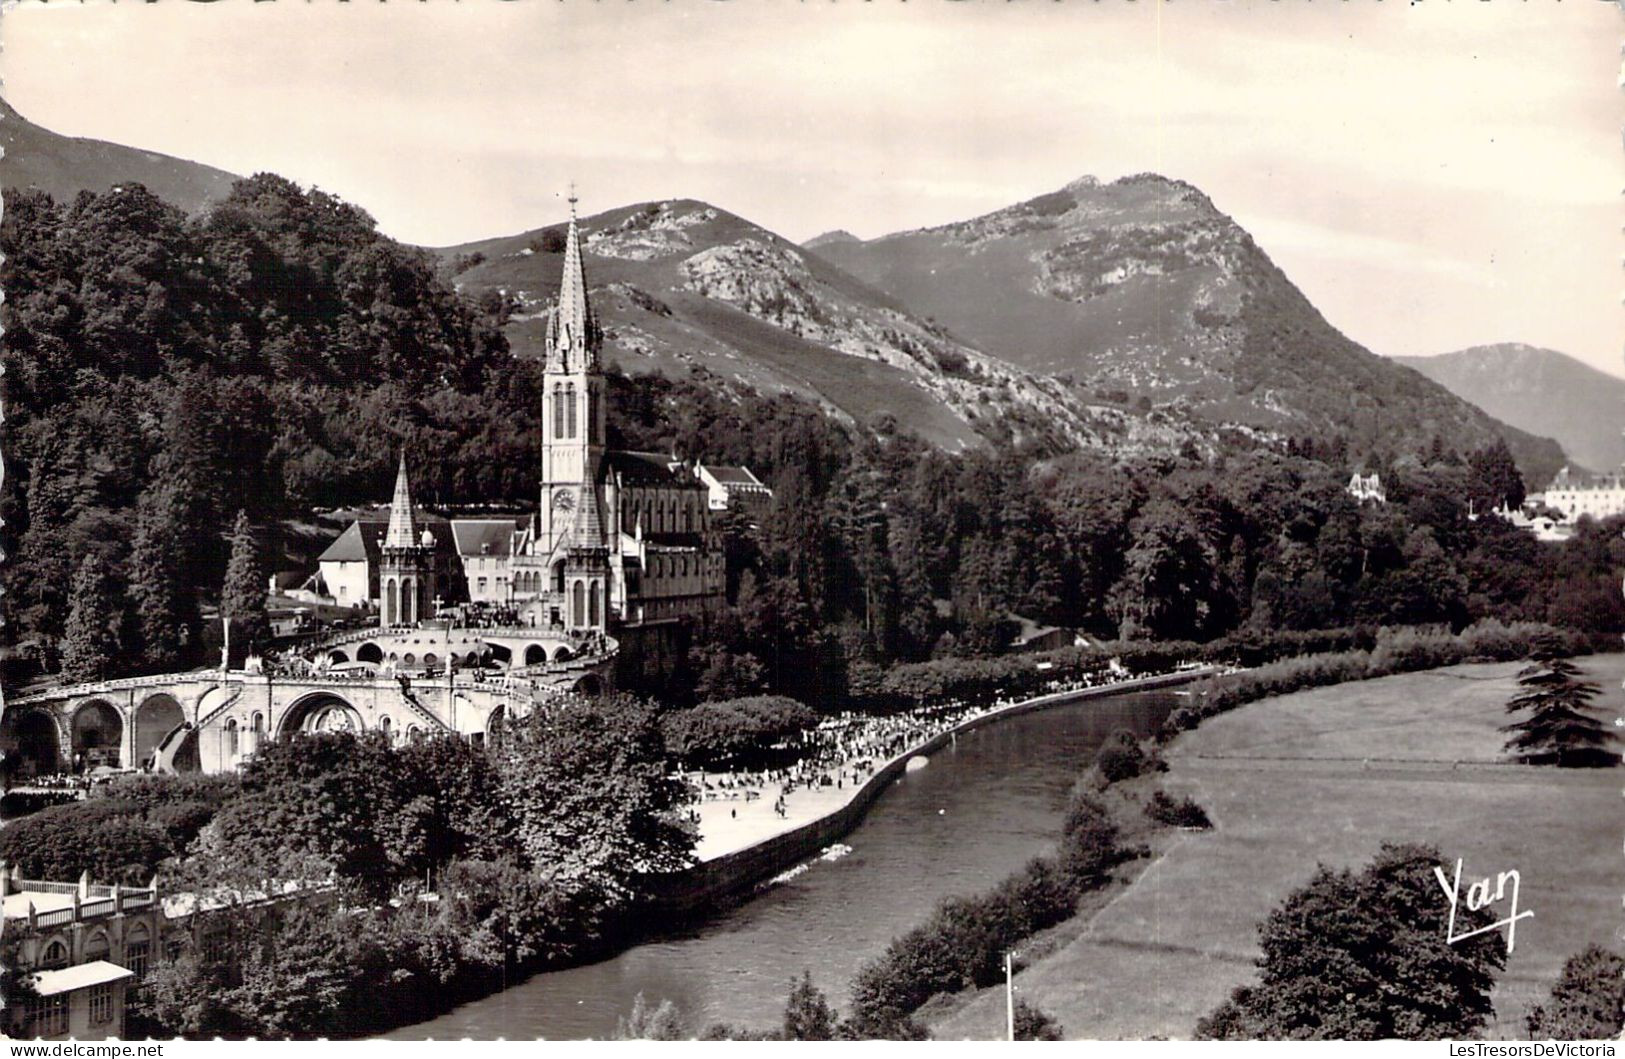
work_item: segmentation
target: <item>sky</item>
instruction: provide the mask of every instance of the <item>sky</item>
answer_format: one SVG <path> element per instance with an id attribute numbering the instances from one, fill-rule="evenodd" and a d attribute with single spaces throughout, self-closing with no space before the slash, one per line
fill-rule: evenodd
<path id="1" fill-rule="evenodd" d="M 1104 180 L 1148 170 L 1193 182 L 1245 228 L 1337 327 L 1380 354 L 1433 354 L 1485 342 L 1518 341 L 1554 348 L 1625 376 L 1622 286 L 1621 16 L 1605 0 L 1420 0 L 1059 0 L 544 0 L 443 2 L 75 4 L 25 0 L 0 18 L 0 91 L 26 118 L 57 131 L 161 151 L 240 173 L 271 170 L 363 205 L 392 237 L 443 246 L 557 222 L 573 179 L 585 213 L 647 199 L 702 198 L 798 241 L 840 227 L 865 238 L 973 217 L 1093 174 Z"/>

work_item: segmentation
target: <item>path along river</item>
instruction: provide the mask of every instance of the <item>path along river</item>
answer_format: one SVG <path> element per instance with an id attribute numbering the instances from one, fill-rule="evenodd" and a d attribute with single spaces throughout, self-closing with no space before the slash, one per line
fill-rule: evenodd
<path id="1" fill-rule="evenodd" d="M 1053 842 L 1070 787 L 1103 738 L 1121 726 L 1148 736 L 1180 700 L 1175 690 L 1122 693 L 1015 716 L 966 734 L 931 755 L 927 765 L 904 774 L 875 804 L 861 824 L 843 840 L 850 853 L 812 861 L 738 906 L 690 923 L 683 932 L 654 938 L 600 963 L 533 976 L 499 993 L 389 1035 L 395 1039 L 589 1038 L 610 1036 L 640 991 L 652 1004 L 670 998 L 695 1034 L 716 1020 L 763 1028 L 777 1025 L 792 978 L 807 969 L 838 1009 L 845 1009 L 849 981 L 862 964 L 882 951 L 892 937 L 919 923 L 940 897 L 974 893 L 991 886 Z"/>

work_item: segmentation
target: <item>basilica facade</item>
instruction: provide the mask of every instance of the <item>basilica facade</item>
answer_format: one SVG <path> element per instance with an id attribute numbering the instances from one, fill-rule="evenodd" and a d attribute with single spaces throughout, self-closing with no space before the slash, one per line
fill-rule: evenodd
<path id="1" fill-rule="evenodd" d="M 414 513 L 404 456 L 387 525 L 378 519 L 357 521 L 319 560 L 327 597 L 376 605 L 383 627 L 408 626 L 433 615 L 435 600 L 498 604 L 516 613 L 520 624 L 583 633 L 694 619 L 723 605 L 725 578 L 723 550 L 712 520 L 716 508 L 705 468 L 664 454 L 609 449 L 606 388 L 601 362 L 602 333 L 588 296 L 579 233 L 572 208 L 558 302 L 546 330 L 544 402 L 537 419 L 543 442 L 536 513 L 515 518 L 437 520 Z M 447 568 L 459 570 L 463 584 L 448 584 Z M 750 477 L 748 468 L 721 468 Z M 448 532 L 432 532 L 443 521 Z"/>

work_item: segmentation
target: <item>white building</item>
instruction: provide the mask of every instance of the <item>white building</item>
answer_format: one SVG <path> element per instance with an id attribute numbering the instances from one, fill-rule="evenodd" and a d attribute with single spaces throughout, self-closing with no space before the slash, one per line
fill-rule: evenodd
<path id="1" fill-rule="evenodd" d="M 1560 512 L 1565 522 L 1573 522 L 1586 515 L 1599 519 L 1625 513 L 1625 475 L 1618 472 L 1612 475 L 1593 479 L 1581 478 L 1565 466 L 1561 469 L 1548 487 L 1542 499 L 1547 508 Z"/>
<path id="2" fill-rule="evenodd" d="M 743 508 L 759 517 L 773 499 L 771 489 L 751 472 L 748 467 L 698 464 L 694 471 L 708 490 L 708 503 L 711 510 L 718 511 L 734 508 Z"/>

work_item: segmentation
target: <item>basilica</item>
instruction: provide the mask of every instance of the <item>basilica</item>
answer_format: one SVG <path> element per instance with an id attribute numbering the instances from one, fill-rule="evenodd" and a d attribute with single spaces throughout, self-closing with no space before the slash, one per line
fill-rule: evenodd
<path id="1" fill-rule="evenodd" d="M 444 520 L 414 511 L 404 456 L 388 518 L 358 519 L 319 559 L 318 592 L 341 605 L 375 605 L 384 628 L 411 625 L 434 614 L 435 604 L 459 600 L 495 605 L 515 614 L 520 624 L 586 634 L 692 619 L 722 606 L 725 580 L 723 552 L 711 518 L 739 488 L 720 489 L 717 482 L 753 481 L 753 493 L 767 493 L 746 468 L 703 467 L 664 454 L 610 449 L 607 444 L 606 384 L 600 360 L 602 333 L 588 296 L 573 200 L 558 301 L 545 332 L 545 399 L 538 418 L 543 437 L 538 508 L 530 516 Z"/>

